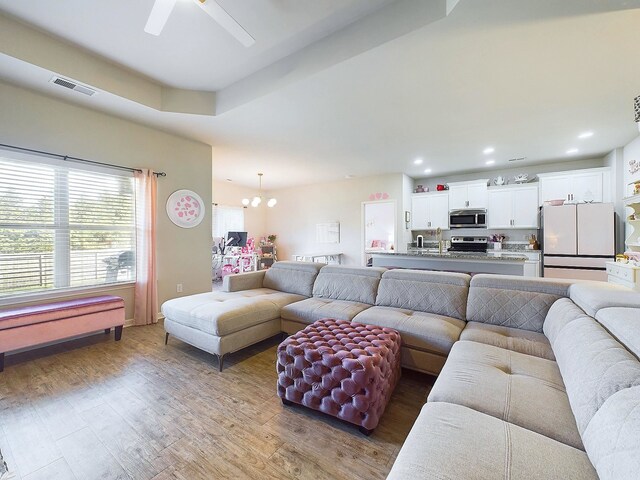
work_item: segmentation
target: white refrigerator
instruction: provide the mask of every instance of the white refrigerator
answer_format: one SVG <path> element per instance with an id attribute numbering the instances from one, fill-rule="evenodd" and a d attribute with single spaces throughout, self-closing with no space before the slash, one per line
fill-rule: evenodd
<path id="1" fill-rule="evenodd" d="M 606 262 L 615 260 L 615 224 L 614 205 L 610 203 L 581 204 L 557 206 L 545 206 L 542 211 L 543 265 L 544 277 L 557 278 L 607 281 Z"/>

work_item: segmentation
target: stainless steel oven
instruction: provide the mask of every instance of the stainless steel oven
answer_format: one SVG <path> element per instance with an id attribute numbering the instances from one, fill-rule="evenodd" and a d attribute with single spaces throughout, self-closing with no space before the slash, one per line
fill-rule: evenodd
<path id="1" fill-rule="evenodd" d="M 451 229 L 466 228 L 487 228 L 487 209 L 463 209 L 461 210 L 451 210 L 449 216 L 449 225 Z"/>

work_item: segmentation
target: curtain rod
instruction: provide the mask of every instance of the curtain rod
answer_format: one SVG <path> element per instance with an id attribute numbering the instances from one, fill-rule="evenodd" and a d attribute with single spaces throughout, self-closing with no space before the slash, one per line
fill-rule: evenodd
<path id="1" fill-rule="evenodd" d="M 142 170 L 134 168 L 118 165 L 99 162 L 76 157 L 49 152 L 26 148 L 23 147 L 5 144 L 0 144 L 0 147 L 4 147 L 17 150 L 51 156 L 67 161 L 83 163 L 114 168 L 132 172 L 142 172 Z M 166 172 L 154 172 L 152 173 L 158 177 L 166 177 Z"/>

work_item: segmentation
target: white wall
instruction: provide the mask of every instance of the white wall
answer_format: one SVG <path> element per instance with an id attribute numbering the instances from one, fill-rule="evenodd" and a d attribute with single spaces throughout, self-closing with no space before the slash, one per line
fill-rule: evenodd
<path id="1" fill-rule="evenodd" d="M 403 174 L 389 174 L 320 184 L 269 191 L 269 195 L 277 198 L 278 204 L 273 208 L 267 210 L 267 224 L 269 232 L 277 235 L 278 259 L 283 260 L 290 260 L 293 254 L 305 254 L 326 251 L 343 253 L 343 264 L 360 265 L 362 261 L 363 240 L 362 235 L 362 202 L 369 201 L 370 194 L 387 193 L 390 200 L 396 200 L 398 224 L 404 225 Z M 340 244 L 317 244 L 316 239 L 316 223 L 340 222 Z M 397 239 L 403 231 L 398 229 Z M 402 244 L 395 247 L 402 248 Z"/>
<path id="2" fill-rule="evenodd" d="M 509 181 L 509 185 L 513 183 L 513 177 L 518 174 L 524 173 L 528 174 L 530 179 L 538 174 L 589 168 L 605 167 L 605 161 L 601 158 L 590 159 L 562 162 L 557 162 L 519 167 L 519 166 L 504 168 L 501 167 L 475 171 L 476 172 L 440 177 L 419 178 L 414 180 L 414 186 L 422 185 L 430 188 L 430 191 L 434 191 L 437 184 L 445 184 L 451 182 L 467 181 L 484 178 L 494 179 L 498 176 L 502 176 Z"/>
<path id="3" fill-rule="evenodd" d="M 213 180 L 213 202 L 220 205 L 242 207 L 242 198 L 253 198 L 256 194 L 259 188 L 252 188 L 235 184 L 231 182 L 225 181 Z M 266 223 L 266 202 L 262 202 L 260 206 L 255 208 L 250 206 L 244 209 L 245 229 L 248 233 L 248 237 L 254 237 L 257 244 L 261 237 L 268 235 Z"/>
<path id="4" fill-rule="evenodd" d="M 183 295 L 211 290 L 211 216 L 207 215 L 200 225 L 191 229 L 181 229 L 170 221 L 165 212 L 166 201 L 170 194 L 179 189 L 191 189 L 201 196 L 210 214 L 211 197 L 211 147 L 119 118 L 61 101 L 21 88 L 0 82 L 0 143 L 10 144 L 135 168 L 147 168 L 166 172 L 167 176 L 158 180 L 158 226 L 157 245 L 158 293 L 160 302 L 177 296 L 176 283 L 183 283 Z M 128 319 L 133 318 L 133 287 L 110 290 L 114 294 L 125 298 Z"/>

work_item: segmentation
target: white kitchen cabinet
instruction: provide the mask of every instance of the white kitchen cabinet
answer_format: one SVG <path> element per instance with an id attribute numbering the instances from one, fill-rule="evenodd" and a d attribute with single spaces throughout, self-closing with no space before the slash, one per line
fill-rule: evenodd
<path id="1" fill-rule="evenodd" d="M 538 189 L 537 185 L 512 185 L 514 186 L 494 187 L 488 190 L 488 210 L 487 212 L 489 229 L 514 229 L 523 228 L 534 229 L 538 228 Z"/>
<path id="2" fill-rule="evenodd" d="M 488 194 L 487 221 L 487 227 L 490 229 L 512 228 L 511 224 L 513 217 L 513 192 L 509 189 L 499 188 L 501 189 L 489 189 Z"/>
<path id="3" fill-rule="evenodd" d="M 434 228 L 448 229 L 449 213 L 449 197 L 448 193 L 435 193 L 430 193 L 416 194 L 412 196 L 412 229 L 417 230 L 436 229 Z"/>
<path id="4" fill-rule="evenodd" d="M 476 180 L 477 181 L 449 183 L 449 208 L 453 210 L 471 208 L 487 208 L 488 205 L 487 190 L 488 179 Z"/>
<path id="5" fill-rule="evenodd" d="M 429 217 L 430 217 L 429 210 L 429 199 L 424 195 L 414 195 L 412 198 L 412 214 L 411 218 L 412 224 L 412 229 L 419 230 L 428 229 Z"/>
<path id="6" fill-rule="evenodd" d="M 589 169 L 543 174 L 539 174 L 540 195 L 539 201 L 541 206 L 545 201 L 562 199 L 569 203 L 576 203 L 593 202 L 598 203 L 611 201 L 610 174 L 609 168 L 594 168 Z"/>

